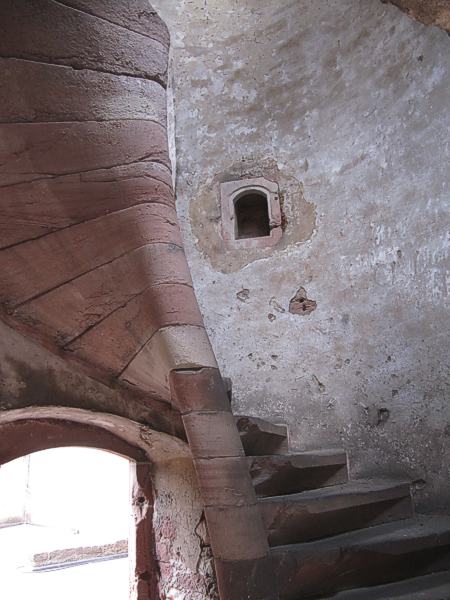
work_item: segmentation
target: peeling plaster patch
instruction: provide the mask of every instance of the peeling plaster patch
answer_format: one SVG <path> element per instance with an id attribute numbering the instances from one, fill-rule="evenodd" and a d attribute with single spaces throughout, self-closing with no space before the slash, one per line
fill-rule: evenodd
<path id="1" fill-rule="evenodd" d="M 276 311 L 282 313 L 286 312 L 283 306 L 273 297 L 272 297 L 269 302 L 269 305 Z"/>
<path id="2" fill-rule="evenodd" d="M 245 288 L 244 288 L 237 292 L 236 295 L 237 299 L 241 300 L 239 301 L 245 302 L 249 299 L 250 295 L 249 289 Z"/>
<path id="3" fill-rule="evenodd" d="M 213 269 L 225 273 L 232 273 L 259 259 L 268 257 L 295 244 L 309 240 L 314 233 L 316 224 L 315 205 L 305 199 L 301 182 L 281 170 L 275 160 L 266 158 L 261 160 L 244 159 L 230 166 L 228 170 L 215 176 L 212 180 L 208 180 L 200 190 L 198 195 L 190 200 L 190 220 L 198 249 L 205 258 L 209 260 Z M 221 233 L 220 188 L 221 183 L 243 179 L 249 179 L 262 177 L 278 183 L 282 215 L 283 237 L 275 248 L 226 248 Z"/>
<path id="4" fill-rule="evenodd" d="M 313 300 L 307 298 L 307 294 L 306 290 L 302 287 L 300 287 L 294 296 L 290 301 L 289 306 L 289 312 L 293 314 L 302 315 L 308 315 L 312 312 L 317 309 L 317 302 Z"/>

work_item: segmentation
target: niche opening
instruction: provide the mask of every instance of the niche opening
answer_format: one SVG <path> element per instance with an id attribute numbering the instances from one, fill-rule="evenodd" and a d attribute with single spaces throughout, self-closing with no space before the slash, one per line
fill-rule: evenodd
<path id="1" fill-rule="evenodd" d="M 228 249 L 268 248 L 276 245 L 282 237 L 280 197 L 277 183 L 260 177 L 251 179 L 244 179 L 220 183 L 220 196 L 222 223 L 222 233 L 225 244 Z"/>
<path id="2" fill-rule="evenodd" d="M 252 238 L 265 237 L 270 235 L 269 215 L 268 200 L 266 194 L 255 190 L 251 190 L 242 194 L 236 199 L 234 204 L 235 214 L 235 235 L 236 239 L 247 239 Z"/>

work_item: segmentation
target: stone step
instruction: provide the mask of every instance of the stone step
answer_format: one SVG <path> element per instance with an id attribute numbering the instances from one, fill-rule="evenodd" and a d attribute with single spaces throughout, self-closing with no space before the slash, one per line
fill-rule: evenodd
<path id="1" fill-rule="evenodd" d="M 343 450 L 330 450 L 312 451 L 289 455 L 279 455 L 248 457 L 249 468 L 256 494 L 261 497 L 295 493 L 342 483 L 348 481 L 347 456 Z"/>
<path id="2" fill-rule="evenodd" d="M 414 516 L 410 493 L 410 483 L 404 482 L 373 480 L 361 480 L 335 486 L 296 494 L 259 499 L 264 522 L 268 532 L 270 546 L 292 544 L 313 540 L 399 519 L 406 519 Z"/>
<path id="3" fill-rule="evenodd" d="M 235 417 L 237 427 L 240 434 L 246 456 L 253 456 L 279 454 L 288 452 L 288 431 L 286 425 L 276 425 L 265 420 L 254 417 L 241 415 Z"/>
<path id="4" fill-rule="evenodd" d="M 447 571 L 401 581 L 396 583 L 368 588 L 361 588 L 354 590 L 344 591 L 327 598 L 327 600 L 450 600 L 450 571 Z"/>
<path id="5" fill-rule="evenodd" d="M 385 584 L 412 577 L 447 570 L 450 566 L 450 517 L 421 517 L 420 518 L 380 525 L 316 541 L 273 548 L 271 552 L 280 584 L 280 600 L 295 600 L 325 596 L 347 589 Z"/>

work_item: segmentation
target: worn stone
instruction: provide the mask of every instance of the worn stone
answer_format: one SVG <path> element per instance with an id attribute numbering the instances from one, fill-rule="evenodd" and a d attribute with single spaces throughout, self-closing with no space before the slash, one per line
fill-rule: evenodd
<path id="1" fill-rule="evenodd" d="M 127 119 L 131 112 L 135 118 L 154 121 L 165 125 L 166 115 L 165 91 L 160 84 L 151 80 L 141 80 L 134 77 L 116 75 L 94 71 L 75 70 L 70 67 L 52 65 L 15 59 L 0 59 L 0 67 L 2 71 L 0 90 L 3 100 L 0 106 L 0 121 L 10 123 L 31 122 L 47 122 Z"/>
<path id="2" fill-rule="evenodd" d="M 300 594 L 306 597 L 323 596 L 345 589 L 386 583 L 404 578 L 446 569 L 450 555 L 450 518 L 425 518 L 418 522 L 404 521 L 376 526 L 367 531 L 354 532 L 308 544 L 296 544 L 291 551 L 286 546 L 272 550 L 272 556 L 282 579 L 281 596 L 287 600 L 296 600 Z M 371 568 L 361 568 L 370 564 Z"/>
<path id="3" fill-rule="evenodd" d="M 162 84 L 166 82 L 167 58 L 167 51 L 160 43 L 117 25 L 51 0 L 3 0 L 0 6 L 0 22 L 5 24 L 0 37 L 0 56 L 6 58 L 21 58 L 26 60 L 68 66 L 77 69 L 86 69 L 156 80 Z M 16 34 L 20 29 L 21 35 Z"/>
<path id="4" fill-rule="evenodd" d="M 129 31 L 133 31 L 139 33 L 144 36 L 157 40 L 167 48 L 170 40 L 167 27 L 163 21 L 149 3 L 145 0 L 133 0 L 133 2 L 117 3 L 112 3 L 108 0 L 61 0 L 61 4 L 75 8 L 79 10 L 84 11 L 106 21 L 120 26 Z"/>
<path id="5" fill-rule="evenodd" d="M 309 452 L 302 454 L 296 454 L 248 457 L 248 461 L 250 473 L 257 496 L 276 496 L 282 494 L 290 494 L 309 489 L 314 489 L 346 482 L 348 478 L 347 465 L 347 458 L 344 452 L 329 450 L 331 451 Z"/>
<path id="6" fill-rule="evenodd" d="M 246 456 L 252 456 L 272 454 L 281 454 L 288 450 L 288 431 L 286 426 L 273 424 L 264 420 L 249 416 L 236 415 L 235 418 L 237 428 L 239 432 Z"/>
<path id="7" fill-rule="evenodd" d="M 269 543 L 273 546 L 301 543 L 387 522 L 409 518 L 414 516 L 409 483 L 405 482 L 370 480 L 361 480 L 349 483 L 301 493 L 262 499 L 260 505 L 264 521 L 269 537 Z"/>
<path id="8" fill-rule="evenodd" d="M 158 243 L 143 246 L 73 280 L 39 297 L 14 311 L 15 317 L 23 321 L 32 323 L 34 328 L 44 334 L 50 334 L 60 345 L 65 346 L 118 309 L 125 307 L 129 302 L 145 293 L 151 280 L 153 287 L 171 284 L 192 285 L 182 248 L 174 244 Z M 92 311 L 92 302 L 95 302 L 95 311 Z"/>

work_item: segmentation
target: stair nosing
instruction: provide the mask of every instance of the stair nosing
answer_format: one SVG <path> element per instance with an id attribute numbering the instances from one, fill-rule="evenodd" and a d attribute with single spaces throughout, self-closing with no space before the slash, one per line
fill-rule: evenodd
<path id="1" fill-rule="evenodd" d="M 388 490 L 397 490 L 398 494 L 392 496 L 392 499 L 399 498 L 406 498 L 410 496 L 410 482 L 403 480 L 382 480 L 378 479 L 374 480 L 366 479 L 361 479 L 324 487 L 287 494 L 278 494 L 274 496 L 263 497 L 258 499 L 258 502 L 262 504 L 302 504 L 302 502 L 307 502 L 317 500 L 324 500 L 328 498 L 335 498 L 342 496 L 348 497 L 375 494 Z M 355 485 L 359 482 L 373 483 L 376 489 L 355 489 Z"/>
<path id="2" fill-rule="evenodd" d="M 363 598 L 363 594 L 371 593 L 401 592 L 397 596 L 392 596 L 392 600 L 396 598 L 405 598 L 405 592 L 409 594 L 414 593 L 433 592 L 443 585 L 449 585 L 449 593 L 450 591 L 450 570 L 445 571 L 440 571 L 416 577 L 411 577 L 404 579 L 378 585 L 361 587 L 350 589 L 340 591 L 331 596 L 326 596 L 325 600 L 344 600 L 348 597 L 349 600 Z M 417 583 L 427 584 L 427 586 L 421 589 L 411 590 L 406 589 L 406 586 Z M 384 597 L 384 600 L 391 600 L 391 597 Z M 444 600 L 442 597 L 440 600 Z"/>
<path id="3" fill-rule="evenodd" d="M 367 544 L 386 541 L 381 538 L 387 538 L 391 535 L 403 530 L 412 529 L 419 526 L 425 526 L 429 523 L 436 521 L 446 521 L 446 528 L 441 532 L 449 534 L 449 545 L 450 543 L 450 517 L 417 515 L 411 518 L 399 520 L 388 523 L 379 524 L 319 539 L 298 543 L 275 546 L 269 550 L 272 555 L 306 551 L 315 549 L 332 550 L 353 546 L 356 547 Z M 439 535 L 439 532 L 427 531 L 431 535 L 435 534 Z M 414 539 L 414 536 L 408 537 L 404 539 Z"/>

